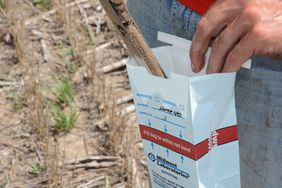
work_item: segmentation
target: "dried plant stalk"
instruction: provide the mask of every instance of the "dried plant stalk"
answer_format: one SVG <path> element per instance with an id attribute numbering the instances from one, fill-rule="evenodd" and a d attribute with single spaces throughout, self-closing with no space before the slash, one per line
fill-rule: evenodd
<path id="1" fill-rule="evenodd" d="M 99 0 L 105 9 L 109 16 L 120 32 L 130 52 L 133 56 L 137 56 L 139 59 L 143 60 L 146 67 L 153 75 L 161 77 L 166 77 L 156 58 L 147 43 L 137 26 L 134 22 L 132 18 L 129 14 L 127 9 L 124 0 Z"/>

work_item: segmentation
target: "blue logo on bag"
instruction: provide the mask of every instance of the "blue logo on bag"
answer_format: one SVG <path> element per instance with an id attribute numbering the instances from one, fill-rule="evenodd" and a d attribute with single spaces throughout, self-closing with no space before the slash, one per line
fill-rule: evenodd
<path id="1" fill-rule="evenodd" d="M 155 158 L 154 154 L 150 153 L 148 155 L 149 159 L 153 162 L 155 162 L 156 158 Z"/>

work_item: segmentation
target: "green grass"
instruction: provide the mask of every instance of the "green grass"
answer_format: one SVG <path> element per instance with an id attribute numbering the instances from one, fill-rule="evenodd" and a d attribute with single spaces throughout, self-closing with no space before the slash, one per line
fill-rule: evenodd
<path id="1" fill-rule="evenodd" d="M 78 67 L 78 62 L 74 60 L 74 53 L 73 48 L 63 48 L 61 54 L 62 60 L 64 63 L 64 65 L 66 69 L 69 73 L 73 74 L 77 71 L 79 66 Z"/>
<path id="2" fill-rule="evenodd" d="M 94 43 L 94 41 L 93 41 L 91 36 L 95 35 L 93 33 L 93 32 L 87 29 L 86 28 L 86 32 L 87 44 L 88 46 L 92 46 Z"/>
<path id="3" fill-rule="evenodd" d="M 56 105 L 53 106 L 52 114 L 54 121 L 53 131 L 54 133 L 58 133 L 62 132 L 66 134 L 67 133 L 74 127 L 75 127 L 79 115 L 75 109 L 71 107 L 69 111 L 67 112 L 63 110 L 60 106 Z"/>
<path id="4" fill-rule="evenodd" d="M 9 98 L 12 100 L 13 104 L 13 110 L 17 112 L 19 112 L 23 107 L 23 101 L 22 94 L 21 92 L 14 89 L 10 89 L 9 92 Z"/>
<path id="5" fill-rule="evenodd" d="M 38 164 L 32 164 L 31 167 L 31 172 L 30 173 L 35 175 L 39 175 L 43 170 L 43 168 Z"/>
<path id="6" fill-rule="evenodd" d="M 43 9 L 50 10 L 52 6 L 52 1 L 50 0 L 32 0 L 32 2 L 34 5 L 42 7 Z"/>
<path id="7" fill-rule="evenodd" d="M 68 106 L 72 103 L 74 102 L 74 91 L 72 83 L 67 79 L 60 79 L 62 80 L 58 80 L 58 82 L 53 92 L 54 94 L 57 98 L 57 103 L 62 104 L 64 104 Z"/>
<path id="8" fill-rule="evenodd" d="M 65 66 L 68 72 L 72 74 L 74 74 L 78 69 L 78 63 L 74 61 L 65 61 Z"/>
<path id="9" fill-rule="evenodd" d="M 9 176 L 4 176 L 0 178 L 0 188 L 4 188 L 7 187 L 7 186 L 11 180 Z"/>
<path id="10" fill-rule="evenodd" d="M 65 58 L 68 56 L 74 57 L 74 53 L 73 48 L 64 48 L 61 53 L 61 55 L 64 59 Z"/>
<path id="11" fill-rule="evenodd" d="M 5 8 L 5 4 L 4 0 L 0 0 L 0 7 L 4 9 Z"/>
<path id="12" fill-rule="evenodd" d="M 75 107 L 74 100 L 74 91 L 73 86 L 70 80 L 66 78 L 62 79 L 56 79 L 57 83 L 56 82 L 55 87 L 52 91 L 55 96 L 56 96 L 56 100 L 52 102 L 51 103 L 50 105 L 53 122 L 51 128 L 51 129 L 54 134 L 58 134 L 62 133 L 67 134 L 74 127 L 75 127 L 79 114 L 76 109 Z"/>

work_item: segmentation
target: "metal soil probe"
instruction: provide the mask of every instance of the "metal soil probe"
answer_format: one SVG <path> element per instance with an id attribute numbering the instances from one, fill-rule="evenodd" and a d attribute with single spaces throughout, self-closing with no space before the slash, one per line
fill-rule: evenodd
<path id="1" fill-rule="evenodd" d="M 134 56 L 138 61 L 142 61 L 145 65 L 147 69 L 154 75 L 160 77 L 166 77 L 157 60 L 150 48 L 146 42 L 143 36 L 134 22 L 127 9 L 126 4 L 124 0 L 99 0 L 110 18 L 114 24 L 118 29 L 121 35 L 129 50 L 130 54 Z"/>

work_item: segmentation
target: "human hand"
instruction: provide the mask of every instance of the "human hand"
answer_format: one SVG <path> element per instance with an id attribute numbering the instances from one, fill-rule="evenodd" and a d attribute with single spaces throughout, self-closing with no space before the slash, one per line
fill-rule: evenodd
<path id="1" fill-rule="evenodd" d="M 208 62 L 207 73 L 230 72 L 238 71 L 243 63 L 253 55 L 263 55 L 270 56 L 277 59 L 282 59 L 282 0 L 222 0 L 217 2 L 214 6 L 210 8 L 208 12 L 203 16 L 198 25 L 192 42 L 190 53 L 192 64 L 192 68 L 194 72 L 199 72 L 203 67 L 205 54 L 213 37 L 215 37 L 211 47 L 212 48 L 210 57 Z"/>

